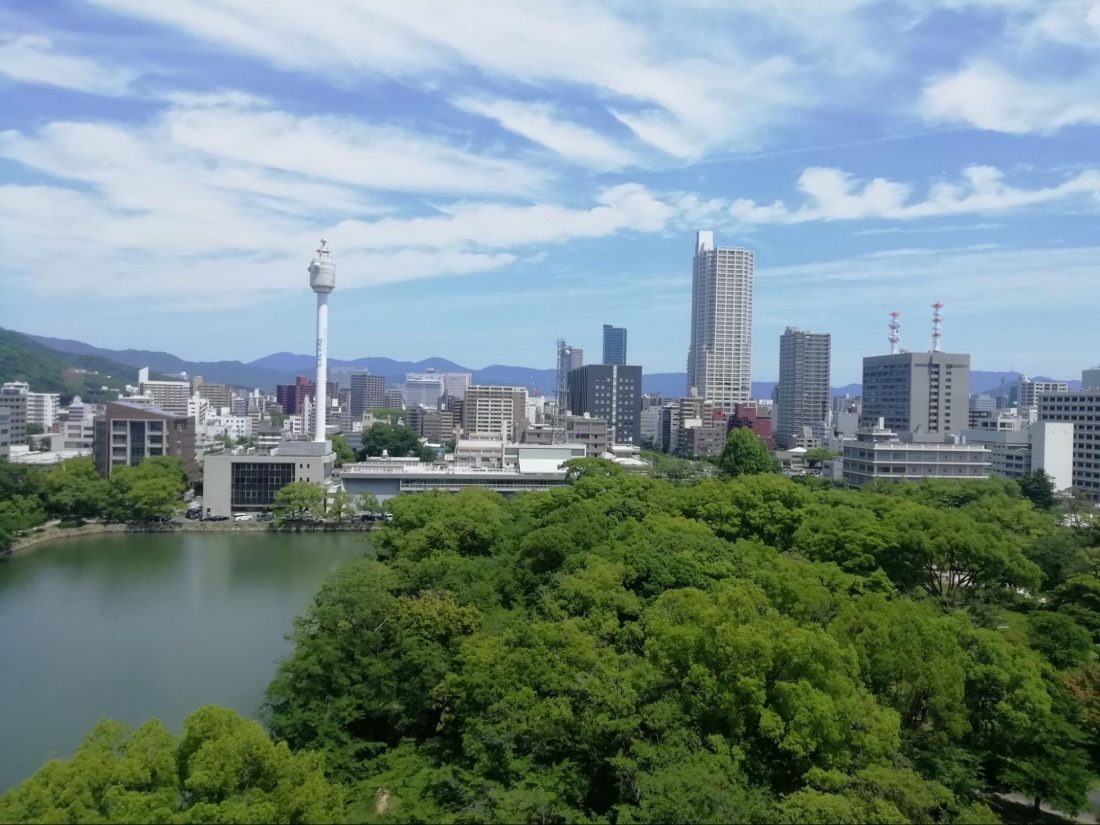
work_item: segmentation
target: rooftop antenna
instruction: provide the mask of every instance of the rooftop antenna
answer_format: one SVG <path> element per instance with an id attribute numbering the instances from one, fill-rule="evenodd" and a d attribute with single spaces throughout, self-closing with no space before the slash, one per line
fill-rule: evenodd
<path id="1" fill-rule="evenodd" d="M 901 325 L 898 319 L 900 312 L 890 311 L 891 320 L 889 324 L 890 334 L 888 339 L 891 346 L 891 354 L 898 354 L 898 346 L 900 339 L 900 332 Z"/>
<path id="2" fill-rule="evenodd" d="M 943 303 L 938 301 L 932 305 L 933 313 L 932 352 L 941 352 L 941 341 L 942 335 L 941 328 Z"/>

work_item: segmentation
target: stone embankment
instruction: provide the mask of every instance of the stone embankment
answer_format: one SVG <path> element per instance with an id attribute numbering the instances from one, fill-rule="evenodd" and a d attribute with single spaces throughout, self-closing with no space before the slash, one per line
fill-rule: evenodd
<path id="1" fill-rule="evenodd" d="M 372 530 L 373 524 L 357 522 L 337 524 L 329 523 L 298 523 L 275 526 L 272 522 L 236 521 L 208 521 L 189 520 L 158 523 L 108 524 L 90 521 L 78 527 L 60 527 L 57 522 L 52 522 L 32 530 L 13 540 L 9 548 L 0 551 L 0 558 L 32 550 L 50 543 L 71 539 L 106 534 L 139 533 L 224 532 L 361 532 Z"/>

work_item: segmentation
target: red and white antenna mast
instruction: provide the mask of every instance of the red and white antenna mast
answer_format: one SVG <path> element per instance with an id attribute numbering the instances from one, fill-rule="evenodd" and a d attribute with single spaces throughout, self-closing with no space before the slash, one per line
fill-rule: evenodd
<path id="1" fill-rule="evenodd" d="M 898 354 L 898 346 L 900 339 L 900 332 L 901 325 L 898 319 L 900 313 L 896 311 L 890 312 L 891 320 L 889 324 L 890 334 L 888 339 L 891 346 L 890 352 L 893 354 Z"/>
<path id="2" fill-rule="evenodd" d="M 933 313 L 932 352 L 941 352 L 941 340 L 942 336 L 941 327 L 943 302 L 937 302 L 932 305 Z"/>

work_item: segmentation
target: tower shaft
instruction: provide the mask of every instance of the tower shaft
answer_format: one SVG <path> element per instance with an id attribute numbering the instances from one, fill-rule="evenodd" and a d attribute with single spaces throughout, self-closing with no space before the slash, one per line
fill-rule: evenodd
<path id="1" fill-rule="evenodd" d="M 315 429 L 314 442 L 322 443 L 326 442 L 327 382 L 328 317 L 328 292 L 317 292 L 317 331 L 316 352 L 317 362 L 316 366 L 315 419 Z"/>

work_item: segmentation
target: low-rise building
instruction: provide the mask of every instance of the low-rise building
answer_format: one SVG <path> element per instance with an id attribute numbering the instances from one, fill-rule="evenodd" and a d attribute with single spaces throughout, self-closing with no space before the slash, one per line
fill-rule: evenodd
<path id="1" fill-rule="evenodd" d="M 1051 476 L 1056 491 L 1064 491 L 1073 485 L 1073 442 L 1074 424 L 1069 422 L 1038 422 L 1019 429 L 969 429 L 965 434 L 968 443 L 984 445 L 991 453 L 991 474 L 1006 478 L 1018 478 L 1041 469 Z"/>
<path id="2" fill-rule="evenodd" d="M 307 441 L 285 441 L 277 448 L 266 454 L 255 452 L 223 452 L 204 456 L 204 477 L 203 502 L 205 515 L 218 517 L 229 516 L 236 512 L 264 512 L 273 505 L 275 494 L 284 486 L 296 480 L 328 485 L 335 465 L 335 457 L 330 444 Z"/>
<path id="3" fill-rule="evenodd" d="M 939 435 L 909 435 L 910 440 L 901 440 L 896 433 L 886 428 L 880 418 L 876 426 L 860 428 L 855 440 L 845 442 L 843 448 L 843 480 L 850 486 L 859 487 L 873 480 L 970 479 L 988 478 L 990 474 L 991 452 L 982 445 L 964 443 L 965 439 Z"/>

